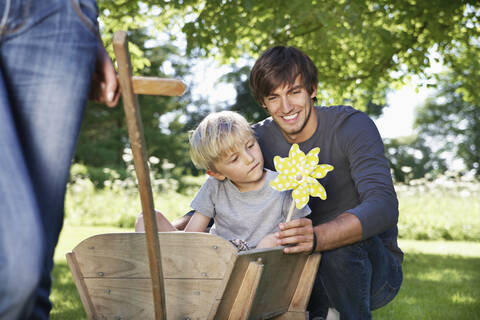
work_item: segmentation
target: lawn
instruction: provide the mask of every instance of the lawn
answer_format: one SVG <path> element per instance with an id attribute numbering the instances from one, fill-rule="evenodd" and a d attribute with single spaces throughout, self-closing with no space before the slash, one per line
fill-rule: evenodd
<path id="1" fill-rule="evenodd" d="M 400 245 L 406 254 L 404 265 L 404 282 L 399 294 L 391 304 L 373 313 L 373 319 L 480 319 L 480 242 L 400 240 Z M 112 232 L 129 232 L 133 229 L 124 229 L 109 227 L 82 227 L 66 225 L 62 232 L 55 256 L 56 265 L 53 272 L 54 281 L 52 293 L 52 298 L 54 305 L 52 312 L 51 319 L 85 319 L 85 314 L 65 259 L 65 253 L 69 251 L 82 240 L 94 234 Z"/>

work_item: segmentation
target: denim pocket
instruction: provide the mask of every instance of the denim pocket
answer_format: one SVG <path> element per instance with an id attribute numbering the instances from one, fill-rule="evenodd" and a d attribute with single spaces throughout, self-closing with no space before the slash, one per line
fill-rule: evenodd
<path id="1" fill-rule="evenodd" d="M 97 20 L 98 14 L 98 8 L 95 0 L 70 0 L 72 6 L 76 14 L 83 25 L 91 32 L 97 37 L 99 37 L 98 24 Z"/>
<path id="2" fill-rule="evenodd" d="M 382 307 L 392 301 L 397 294 L 401 286 L 403 278 L 401 266 L 392 266 L 392 276 L 390 280 L 385 282 L 379 289 L 372 293 L 371 300 L 371 311 Z"/>

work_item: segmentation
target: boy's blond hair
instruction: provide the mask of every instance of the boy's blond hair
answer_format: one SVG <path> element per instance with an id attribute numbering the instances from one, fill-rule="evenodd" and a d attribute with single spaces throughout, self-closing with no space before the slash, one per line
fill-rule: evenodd
<path id="1" fill-rule="evenodd" d="M 190 135 L 190 156 L 195 166 L 200 169 L 204 169 L 216 171 L 213 163 L 236 151 L 239 147 L 253 137 L 255 137 L 252 129 L 244 117 L 237 113 L 232 111 L 223 111 L 212 113 L 205 117 L 198 126 Z"/>

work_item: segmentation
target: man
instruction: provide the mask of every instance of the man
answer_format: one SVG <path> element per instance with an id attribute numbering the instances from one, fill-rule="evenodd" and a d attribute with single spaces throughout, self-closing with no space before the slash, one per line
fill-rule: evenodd
<path id="1" fill-rule="evenodd" d="M 96 74 L 92 97 L 113 107 L 118 101 L 118 85 L 114 68 L 99 38 L 97 22 L 97 8 L 95 0 L 44 0 L 40 1 L 20 0 L 2 0 L 0 4 L 0 135 L 0 147 L 4 151 L 0 161 L 0 319 L 48 319 L 51 306 L 49 298 L 54 251 L 63 222 L 63 208 L 66 185 L 84 108 L 90 89 L 92 73 Z"/>
<path id="2" fill-rule="evenodd" d="M 265 160 L 265 167 L 274 170 L 273 156 L 286 157 L 292 143 L 297 143 L 305 153 L 315 147 L 320 147 L 319 162 L 333 165 L 334 169 L 321 181 L 327 192 L 327 199 L 311 198 L 309 203 L 312 213 L 310 217 L 291 221 L 280 225 L 279 244 L 296 244 L 285 248 L 285 253 L 302 252 L 313 250 L 323 253 L 308 309 L 311 317 L 325 317 L 329 307 L 338 310 L 342 319 L 371 319 L 371 311 L 390 302 L 398 292 L 402 281 L 401 264 L 404 256 L 397 244 L 398 205 L 387 161 L 384 155 L 384 146 L 373 121 L 364 114 L 352 108 L 343 106 L 315 107 L 317 87 L 317 70 L 310 58 L 297 49 L 290 47 L 275 47 L 268 50 L 257 60 L 250 74 L 250 89 L 257 102 L 272 116 L 254 126 Z"/>

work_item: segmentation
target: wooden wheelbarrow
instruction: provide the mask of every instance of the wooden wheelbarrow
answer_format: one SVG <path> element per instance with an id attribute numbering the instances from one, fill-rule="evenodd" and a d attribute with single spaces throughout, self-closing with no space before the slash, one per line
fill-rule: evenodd
<path id="1" fill-rule="evenodd" d="M 145 150 L 145 143 L 136 94 L 150 94 L 174 96 L 183 94 L 185 87 L 181 81 L 168 79 L 132 77 L 126 32 L 120 31 L 114 34 L 114 47 L 128 128 L 144 217 L 145 233 L 123 233 L 95 235 L 82 241 L 66 257 L 88 319 L 297 319 L 309 319 L 306 310 L 321 254 L 306 255 L 302 254 L 285 255 L 280 247 L 269 249 L 258 249 L 240 252 L 228 241 L 208 233 L 158 232 L 156 227 L 153 201 Z"/>

